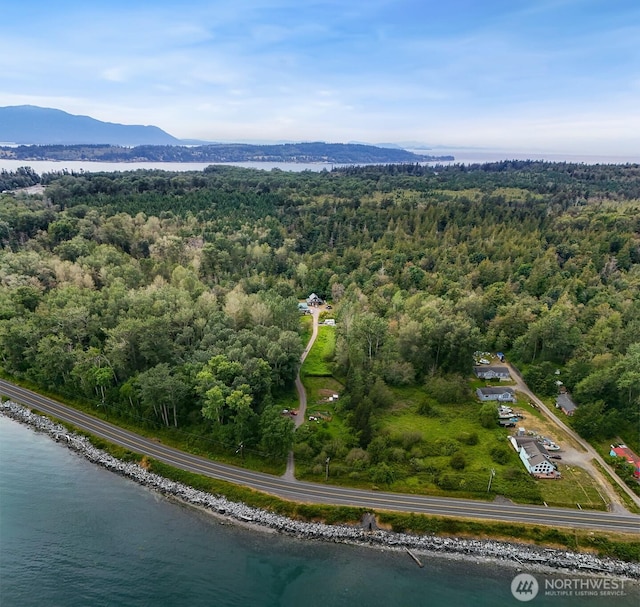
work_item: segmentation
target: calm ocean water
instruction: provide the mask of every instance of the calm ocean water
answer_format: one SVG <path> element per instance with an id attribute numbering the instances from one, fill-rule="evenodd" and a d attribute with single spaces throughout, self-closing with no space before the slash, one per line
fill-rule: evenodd
<path id="1" fill-rule="evenodd" d="M 498 151 L 467 149 L 438 149 L 434 150 L 415 150 L 416 152 L 437 155 L 452 155 L 456 158 L 453 162 L 445 161 L 441 164 L 471 164 L 516 159 L 546 160 L 552 162 L 571 162 L 589 164 L 620 164 L 640 162 L 640 154 L 623 156 L 604 155 L 596 156 L 595 155 L 536 153 L 517 151 Z M 171 171 L 201 171 L 213 163 L 141 162 L 136 163 L 84 161 L 36 161 L 14 160 L 2 158 L 0 162 L 0 170 L 14 171 L 20 167 L 30 166 L 39 174 L 66 170 L 75 172 L 130 171 L 141 169 L 157 169 Z M 315 171 L 330 170 L 333 166 L 338 167 L 344 165 L 324 163 L 247 162 L 223 163 L 227 165 L 266 170 L 279 169 L 285 171 L 297 172 L 306 170 Z"/>
<path id="2" fill-rule="evenodd" d="M 293 539 L 222 523 L 207 514 L 169 501 L 125 479 L 95 466 L 47 438 L 0 415 L 0 603 L 1 607 L 134 606 L 236 606 L 240 607 L 321 606 L 372 607 L 519 605 L 509 589 L 515 570 L 485 564 L 425 558 L 425 567 L 420 570 L 407 554 Z M 638 605 L 638 587 L 626 586 L 624 598 L 563 598 L 538 595 L 530 605 Z M 541 585 L 546 576 L 535 574 Z"/>

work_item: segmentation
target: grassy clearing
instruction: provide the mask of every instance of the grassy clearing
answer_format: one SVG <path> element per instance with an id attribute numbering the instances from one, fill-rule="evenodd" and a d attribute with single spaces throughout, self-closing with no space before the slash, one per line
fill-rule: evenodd
<path id="1" fill-rule="evenodd" d="M 321 325 L 318 329 L 318 335 L 311 350 L 304 361 L 301 371 L 301 377 L 311 376 L 328 377 L 332 376 L 332 368 L 331 361 L 334 354 L 336 339 L 335 327 Z"/>
<path id="2" fill-rule="evenodd" d="M 455 442 L 451 448 L 462 449 L 468 462 L 468 469 L 477 469 L 490 470 L 495 463 L 489 454 L 488 448 L 501 444 L 507 444 L 508 430 L 498 427 L 488 429 L 481 426 L 479 422 L 479 414 L 480 404 L 473 402 L 451 405 L 432 405 L 432 413 L 428 415 L 419 414 L 416 400 L 424 398 L 421 391 L 402 389 L 399 393 L 400 399 L 396 401 L 395 410 L 379 417 L 379 425 L 390 434 L 392 440 L 399 441 L 416 432 L 427 445 L 448 439 Z M 468 436 L 477 434 L 477 444 L 467 444 Z M 514 453 L 511 464 L 518 460 Z"/>
<path id="3" fill-rule="evenodd" d="M 350 430 L 341 414 L 341 406 L 340 401 L 328 401 L 329 396 L 342 393 L 345 387 L 333 377 L 322 377 L 308 376 L 303 379 L 303 383 L 307 392 L 307 416 L 317 417 L 319 421 L 307 421 L 307 424 L 318 426 L 333 439 L 349 440 Z"/>
<path id="4" fill-rule="evenodd" d="M 550 506 L 570 507 L 577 508 L 578 503 L 582 509 L 607 510 L 607 503 L 598 491 L 598 485 L 590 475 L 583 469 L 575 466 L 559 465 L 559 470 L 562 475 L 562 479 L 552 480 L 542 480 L 538 481 L 544 501 Z"/>
<path id="5" fill-rule="evenodd" d="M 443 405 L 426 398 L 425 393 L 419 386 L 393 388 L 393 404 L 389 409 L 377 413 L 375 419 L 376 435 L 386 437 L 385 455 L 387 464 L 392 470 L 389 480 L 381 485 L 375 483 L 376 475 L 364 470 L 361 474 L 350 473 L 348 482 L 365 487 L 374 487 L 398 492 L 493 499 L 497 493 L 524 503 L 543 503 L 535 481 L 527 474 L 515 452 L 507 442 L 508 430 L 499 427 L 485 428 L 480 424 L 479 411 L 482 404 L 475 402 Z M 492 469 L 496 472 L 490 493 L 487 489 Z M 424 409 L 424 400 L 428 401 L 428 413 Z M 348 481 L 333 480 L 344 484 Z"/>

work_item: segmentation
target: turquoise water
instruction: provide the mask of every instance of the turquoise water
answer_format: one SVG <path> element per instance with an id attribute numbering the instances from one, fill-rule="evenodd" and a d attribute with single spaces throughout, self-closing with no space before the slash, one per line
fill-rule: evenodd
<path id="1" fill-rule="evenodd" d="M 420 570 L 406 553 L 298 540 L 225 524 L 204 513 L 167 500 L 123 478 L 91 464 L 46 437 L 0 415 L 0 603 L 1 607 L 134 606 L 275 606 L 368 606 L 412 606 L 518 605 L 509 588 L 515 571 L 492 565 L 424 558 L 425 567 Z M 625 587 L 626 596 L 615 599 L 536 597 L 530 605 L 638 605 L 638 588 Z"/>

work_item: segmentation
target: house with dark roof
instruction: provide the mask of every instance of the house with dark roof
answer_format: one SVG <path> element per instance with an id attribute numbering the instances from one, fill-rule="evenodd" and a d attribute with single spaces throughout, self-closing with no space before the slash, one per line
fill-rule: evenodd
<path id="1" fill-rule="evenodd" d="M 499 366 L 474 366 L 474 372 L 477 377 L 483 379 L 491 379 L 510 380 L 510 375 L 508 367 Z"/>
<path id="2" fill-rule="evenodd" d="M 514 390 L 508 387 L 500 387 L 496 386 L 494 387 L 489 387 L 479 388 L 475 391 L 478 397 L 482 402 L 490 401 L 507 402 L 516 402 L 516 398 Z"/>
<path id="3" fill-rule="evenodd" d="M 555 479 L 561 476 L 556 467 L 551 461 L 548 453 L 544 447 L 533 437 L 514 436 L 509 439 L 528 472 L 536 478 L 549 479 Z"/>
<path id="4" fill-rule="evenodd" d="M 556 399 L 556 408 L 560 408 L 567 416 L 572 416 L 575 412 L 577 406 L 566 391 L 559 394 Z"/>
<path id="5" fill-rule="evenodd" d="M 324 302 L 317 294 L 313 293 L 306 299 L 308 306 L 319 306 L 323 304 Z"/>

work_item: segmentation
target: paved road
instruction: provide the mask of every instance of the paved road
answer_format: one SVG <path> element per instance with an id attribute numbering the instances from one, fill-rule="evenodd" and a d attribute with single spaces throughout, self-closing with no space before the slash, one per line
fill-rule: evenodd
<path id="1" fill-rule="evenodd" d="M 640 533 L 640 516 L 635 515 L 518 505 L 447 498 L 440 498 L 360 490 L 296 481 L 218 463 L 174 449 L 145 438 L 8 382 L 0 380 L 0 392 L 15 401 L 73 424 L 78 427 L 137 453 L 143 454 L 182 469 L 241 485 L 297 502 L 345 505 L 381 510 L 402 511 L 426 514 L 452 516 L 475 519 L 484 519 L 598 530 Z"/>
<path id="2" fill-rule="evenodd" d="M 591 460 L 596 460 L 611 476 L 618 485 L 639 508 L 640 506 L 640 496 L 636 495 L 604 460 L 594 448 L 565 423 L 531 391 L 520 374 L 509 363 L 505 363 L 509 368 L 513 379 L 516 383 L 515 389 L 525 394 L 547 417 L 551 422 L 557 426 L 575 441 L 585 451 L 585 456 L 579 465 L 587 470 L 591 476 L 595 478 L 606 493 L 614 509 L 621 512 L 627 510 L 625 506 L 607 479 Z"/>

